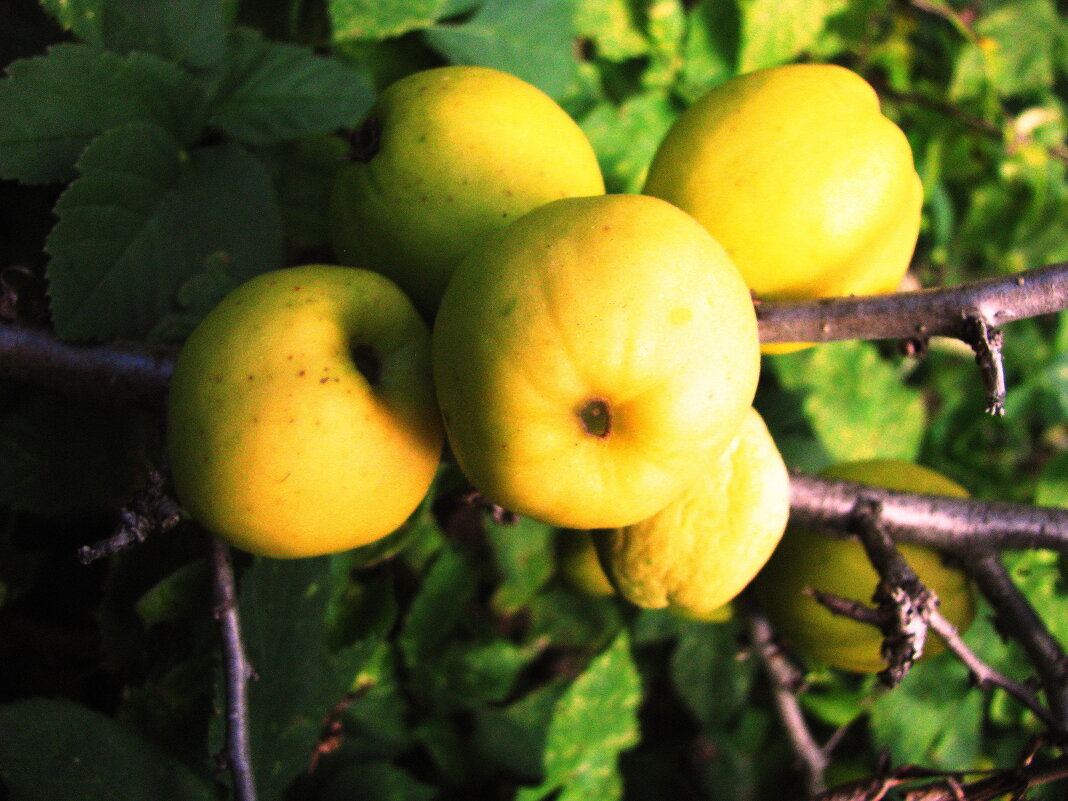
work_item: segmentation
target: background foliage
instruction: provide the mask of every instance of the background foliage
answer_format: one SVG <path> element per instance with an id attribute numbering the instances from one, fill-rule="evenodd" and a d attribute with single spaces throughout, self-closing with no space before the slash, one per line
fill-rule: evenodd
<path id="1" fill-rule="evenodd" d="M 710 87 L 747 70 L 796 60 L 837 61 L 868 77 L 910 139 L 925 189 L 924 222 L 912 276 L 922 286 L 943 285 L 1068 259 L 1067 8 L 1052 0 L 390 0 L 9 0 L 0 14 L 0 315 L 26 322 L 50 320 L 61 337 L 175 343 L 236 282 L 283 264 L 330 260 L 324 205 L 344 144 L 333 132 L 355 123 L 382 87 L 413 70 L 444 63 L 476 63 L 508 70 L 542 87 L 578 120 L 597 149 L 610 191 L 637 191 L 658 140 L 681 109 Z M 360 799 L 778 799 L 791 786 L 792 757 L 738 622 L 698 623 L 581 595 L 554 568 L 558 532 L 528 520 L 503 525 L 457 500 L 463 482 L 448 466 L 408 527 L 381 544 L 336 557 L 290 562 L 248 558 L 240 563 L 241 612 L 256 680 L 251 686 L 253 747 L 262 798 Z M 0 391 L 0 799 L 205 799 L 225 796 L 225 779 L 210 758 L 221 747 L 218 658 L 203 534 L 189 525 L 90 567 L 76 562 L 75 549 L 109 534 L 120 508 L 160 456 L 157 410 L 105 408 L 6 381 Z M 1068 504 L 1068 315 L 1014 323 L 1005 342 L 1010 387 L 1005 418 L 988 417 L 970 352 L 937 340 L 924 359 L 905 358 L 890 346 L 848 341 L 766 360 L 757 402 L 791 467 L 814 471 L 833 461 L 879 455 L 919 460 L 964 484 L 976 497 L 1055 505 Z M 880 758 L 954 770 L 1016 764 L 1038 724 L 1003 694 L 979 692 L 951 657 L 918 666 L 895 691 L 812 664 L 802 700 L 821 736 L 847 724 L 830 780 L 871 774 Z M 1063 562 L 1045 551 L 1010 554 L 1013 574 L 1062 642 L 1068 642 L 1068 605 Z M 967 638 L 986 660 L 1013 676 L 1026 675 L 1027 664 L 982 614 Z"/>

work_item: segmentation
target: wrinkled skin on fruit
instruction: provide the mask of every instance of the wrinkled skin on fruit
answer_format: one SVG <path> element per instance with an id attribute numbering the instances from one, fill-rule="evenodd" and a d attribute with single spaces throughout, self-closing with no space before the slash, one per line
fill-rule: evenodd
<path id="1" fill-rule="evenodd" d="M 777 300 L 884 293 L 896 289 L 909 266 L 919 231 L 922 190 L 908 142 L 901 130 L 881 113 L 877 95 L 866 80 L 843 67 L 823 64 L 794 64 L 756 71 L 729 81 L 710 91 L 682 114 L 665 137 L 649 169 L 644 192 L 669 200 L 698 219 L 726 249 L 758 299 Z M 785 351 L 797 346 L 772 345 L 764 351 Z"/>
<path id="2" fill-rule="evenodd" d="M 551 98 L 523 80 L 497 70 L 471 66 L 450 66 L 414 73 L 386 89 L 356 131 L 352 161 L 340 170 L 330 206 L 335 255 L 344 263 L 379 270 L 399 284 L 427 316 L 432 316 L 455 266 L 483 237 L 540 205 L 558 198 L 604 194 L 603 178 L 595 154 L 581 129 Z"/>
<path id="3" fill-rule="evenodd" d="M 727 450 L 711 461 L 697 480 L 661 511 L 642 522 L 616 530 L 598 532 L 593 536 L 607 572 L 621 596 L 644 608 L 670 608 L 688 617 L 713 620 L 762 568 L 783 535 L 789 512 L 789 477 L 784 462 L 761 416 L 752 408 Z"/>
<path id="4" fill-rule="evenodd" d="M 312 265 L 265 273 L 232 291 L 196 328 L 179 353 L 170 386 L 167 441 L 176 494 L 184 507 L 201 524 L 240 549 L 273 557 L 300 557 L 340 551 L 372 542 L 400 527 L 426 494 L 439 462 L 443 438 L 431 382 L 429 333 L 418 312 L 391 281 L 373 272 L 336 266 Z"/>
<path id="5" fill-rule="evenodd" d="M 851 672 L 875 673 L 887 667 L 881 656 L 882 635 L 876 628 L 830 612 L 804 590 L 811 588 L 869 604 L 879 579 L 860 542 L 791 527 L 753 586 L 776 632 L 801 656 Z M 964 573 L 947 566 L 938 551 L 918 545 L 902 542 L 896 547 L 924 584 L 939 596 L 941 613 L 961 631 L 967 628 L 975 614 L 975 600 L 972 587 Z M 874 460 L 839 464 L 824 472 L 824 476 L 893 489 L 963 498 L 968 496 L 966 490 L 935 471 L 901 460 Z M 930 635 L 925 642 L 924 658 L 943 649 L 940 639 Z"/>
<path id="6" fill-rule="evenodd" d="M 628 525 L 654 514 L 694 479 L 712 453 L 726 448 L 752 403 L 759 371 L 759 349 L 753 304 L 743 281 L 720 246 L 691 218 L 666 202 L 636 194 L 559 200 L 531 212 L 473 252 L 459 267 L 443 298 L 432 337 L 435 383 L 452 450 L 469 481 L 496 504 L 559 527 L 587 529 Z"/>

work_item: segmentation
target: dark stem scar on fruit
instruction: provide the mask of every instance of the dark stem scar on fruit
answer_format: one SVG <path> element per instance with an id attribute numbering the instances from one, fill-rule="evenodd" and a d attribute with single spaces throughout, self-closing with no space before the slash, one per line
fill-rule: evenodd
<path id="1" fill-rule="evenodd" d="M 380 150 L 383 127 L 381 119 L 373 115 L 368 117 L 356 128 L 347 132 L 347 137 L 349 145 L 349 149 L 346 155 L 347 160 L 368 163 Z"/>
<path id="2" fill-rule="evenodd" d="M 612 416 L 610 404 L 602 399 L 596 398 L 588 401 L 578 410 L 577 414 L 585 432 L 591 436 L 602 439 L 608 438 L 612 429 Z"/>
<path id="3" fill-rule="evenodd" d="M 364 377 L 372 388 L 376 387 L 380 384 L 382 371 L 382 363 L 378 354 L 372 346 L 365 344 L 356 344 L 351 349 L 351 354 L 356 368 Z"/>

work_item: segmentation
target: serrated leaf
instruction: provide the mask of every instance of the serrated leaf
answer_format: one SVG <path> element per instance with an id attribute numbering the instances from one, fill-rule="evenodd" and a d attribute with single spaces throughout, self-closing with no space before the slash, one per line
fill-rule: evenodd
<path id="1" fill-rule="evenodd" d="M 443 14 L 452 13 L 445 0 L 326 0 L 334 41 L 361 40 L 377 40 L 396 37 L 408 32 L 429 27 Z"/>
<path id="2" fill-rule="evenodd" d="M 738 59 L 738 72 L 743 73 L 792 60 L 815 42 L 829 18 L 846 6 L 848 0 L 746 0 L 739 0 L 741 31 Z"/>
<path id="3" fill-rule="evenodd" d="M 75 177 L 74 165 L 93 137 L 118 126 L 135 121 L 156 123 L 185 146 L 191 143 L 199 134 L 205 120 L 205 99 L 200 84 L 185 71 L 150 54 L 134 53 L 126 57 L 83 45 L 62 44 L 52 47 L 46 55 L 13 63 L 0 87 L 0 167 L 0 177 L 31 183 L 65 182 Z"/>
<path id="4" fill-rule="evenodd" d="M 207 257 L 223 252 L 235 279 L 242 280 L 281 265 L 281 223 L 272 188 L 262 165 L 236 144 L 227 143 L 186 152 L 164 128 L 142 123 L 133 123 L 105 133 L 90 144 L 78 165 L 82 174 L 56 203 L 59 221 L 48 238 L 47 248 L 52 258 L 48 268 L 53 314 L 57 332 L 64 338 L 142 337 L 172 310 L 178 288 L 202 270 Z"/>
<path id="5" fill-rule="evenodd" d="M 373 89 L 369 77 L 335 59 L 315 55 L 311 50 L 293 44 L 270 42 L 249 29 L 238 29 L 233 37 L 232 52 L 226 72 L 216 87 L 211 109 L 211 124 L 239 141 L 253 145 L 270 145 L 308 135 L 328 132 L 357 122 L 373 101 Z"/>
<path id="6" fill-rule="evenodd" d="M 458 24 L 440 24 L 428 29 L 425 33 L 428 44 L 452 63 L 492 67 L 515 75 L 535 85 L 554 98 L 560 96 L 568 86 L 575 68 L 573 55 L 572 6 L 569 0 L 487 0 L 470 19 Z"/>
<path id="7" fill-rule="evenodd" d="M 906 386 L 895 369 L 880 357 L 874 346 L 866 342 L 837 342 L 821 344 L 804 352 L 775 357 L 770 360 L 785 389 L 804 392 L 803 408 L 805 415 L 824 448 L 834 461 L 882 458 L 916 459 L 926 424 L 926 413 L 919 390 Z"/>
<path id="8" fill-rule="evenodd" d="M 331 556 L 296 560 L 259 559 L 241 576 L 239 602 L 247 654 L 258 676 L 249 686 L 250 738 L 258 785 L 264 798 L 279 798 L 282 791 L 307 765 L 327 713 L 352 687 L 360 668 L 370 657 L 379 641 L 372 639 L 334 652 L 329 646 L 328 608 L 335 590 Z"/>
<path id="9" fill-rule="evenodd" d="M 50 801 L 76 798 L 80 801 L 140 801 L 151 798 L 165 798 L 169 801 L 209 801 L 217 797 L 207 783 L 184 765 L 108 717 L 71 702 L 39 699 L 19 701 L 0 708 L 0 780 L 13 801 Z"/>
<path id="10" fill-rule="evenodd" d="M 495 560 L 501 579 L 493 597 L 492 604 L 495 610 L 503 614 L 514 613 L 529 602 L 534 596 L 550 579 L 554 571 L 553 540 L 554 528 L 525 517 L 521 517 L 513 523 L 500 524 L 487 519 L 485 526 L 487 536 L 493 549 Z"/>
<path id="11" fill-rule="evenodd" d="M 136 50 L 153 53 L 168 60 L 196 69 L 210 68 L 220 63 L 226 55 L 225 29 L 228 13 L 226 6 L 233 4 L 234 0 L 171 0 L 159 3 L 147 3 L 141 0 L 43 0 L 43 6 L 65 27 L 70 28 L 83 42 L 125 54 Z"/>
<path id="12" fill-rule="evenodd" d="M 555 790 L 573 786 L 579 789 L 595 787 L 611 794 L 619 786 L 617 761 L 620 753 L 637 743 L 639 739 L 637 712 L 641 699 L 641 680 L 631 655 L 628 636 L 620 634 L 610 646 L 590 663 L 586 670 L 572 683 L 557 702 L 548 730 L 543 759 L 546 780 L 538 788 L 525 788 L 517 794 L 517 801 L 533 801 L 544 797 Z"/>

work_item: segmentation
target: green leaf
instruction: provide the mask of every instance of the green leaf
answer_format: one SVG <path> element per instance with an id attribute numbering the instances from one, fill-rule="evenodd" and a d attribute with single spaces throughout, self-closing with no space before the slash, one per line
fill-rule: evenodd
<path id="1" fill-rule="evenodd" d="M 318 56 L 307 48 L 267 41 L 250 29 L 238 29 L 233 39 L 233 52 L 225 74 L 216 87 L 211 110 L 211 124 L 238 140 L 251 145 L 269 145 L 312 134 L 324 133 L 355 123 L 373 102 L 373 88 L 368 76 L 334 59 Z"/>
<path id="2" fill-rule="evenodd" d="M 558 680 L 537 688 L 508 706 L 484 705 L 473 710 L 475 721 L 474 747 L 480 756 L 514 773 L 523 780 L 536 781 L 542 778 L 544 769 L 541 758 L 554 709 L 565 689 L 563 682 Z"/>
<path id="3" fill-rule="evenodd" d="M 686 28 L 686 16 L 681 0 L 654 0 L 645 10 L 645 24 L 650 46 L 650 56 L 648 65 L 641 75 L 641 84 L 644 88 L 666 90 L 676 82 L 683 67 L 684 47 Z"/>
<path id="4" fill-rule="evenodd" d="M 453 548 L 444 548 L 434 562 L 413 602 L 398 641 L 407 664 L 411 667 L 418 666 L 443 647 L 450 638 L 477 589 L 475 567 L 463 553 Z"/>
<path id="5" fill-rule="evenodd" d="M 575 61 L 573 57 L 572 8 L 570 0 L 487 0 L 471 18 L 458 24 L 440 24 L 428 29 L 425 34 L 428 44 L 452 63 L 492 67 L 517 76 L 535 85 L 553 97 L 559 97 L 567 87 L 574 73 Z"/>
<path id="6" fill-rule="evenodd" d="M 577 0 L 574 17 L 575 34 L 581 38 L 587 38 L 595 44 L 597 58 L 613 62 L 621 62 L 647 54 L 649 50 L 648 41 L 638 25 L 633 5 L 626 0 Z"/>
<path id="7" fill-rule="evenodd" d="M 1068 452 L 1063 452 L 1052 457 L 1044 466 L 1040 475 L 1035 500 L 1036 505 L 1068 508 Z M 1068 391 L 1068 381 L 1066 381 L 1066 391 Z M 1068 412 L 1068 405 L 1065 405 L 1066 412 Z"/>
<path id="8" fill-rule="evenodd" d="M 784 388 L 804 392 L 804 412 L 819 440 L 834 461 L 882 458 L 916 459 L 926 424 L 926 414 L 920 390 L 907 387 L 893 366 L 879 357 L 876 347 L 867 342 L 837 342 L 823 344 L 799 353 L 773 357 L 770 361 Z"/>
<path id="9" fill-rule="evenodd" d="M 988 82 L 1001 97 L 1010 97 L 1051 87 L 1054 79 L 1054 59 L 1059 15 L 1052 0 L 1024 0 L 1004 5 L 981 17 L 975 26 L 976 40 L 965 47 L 957 62 L 949 92 L 950 99 L 957 100 L 978 96 Z"/>
<path id="10" fill-rule="evenodd" d="M 744 662 L 738 660 L 739 632 L 737 626 L 688 622 L 681 635 L 672 654 L 670 665 L 672 679 L 676 691 L 703 727 L 716 730 L 725 729 L 733 717 L 741 712 L 746 704 L 753 681 L 755 664 L 751 659 Z"/>
<path id="11" fill-rule="evenodd" d="M 618 106 L 609 102 L 601 103 L 581 120 L 581 125 L 598 156 L 609 192 L 639 192 L 644 183 L 649 165 L 664 135 L 677 116 L 678 110 L 666 94 L 658 89 L 634 94 Z"/>
<path id="12" fill-rule="evenodd" d="M 448 11 L 445 0 L 326 0 L 332 29 L 332 35 L 335 42 L 350 40 L 384 39 L 399 36 L 410 31 L 423 29 L 432 25 L 440 16 Z"/>
<path id="13" fill-rule="evenodd" d="M 140 801 L 157 798 L 172 801 L 209 801 L 216 797 L 208 784 L 185 766 L 110 718 L 68 701 L 38 699 L 18 701 L 0 708 L 0 779 L 12 801 L 51 801 L 76 798 L 80 801 Z"/>
<path id="14" fill-rule="evenodd" d="M 337 651 L 331 650 L 328 611 L 338 578 L 346 572 L 332 569 L 333 561 L 344 556 L 290 560 L 256 559 L 252 567 L 241 576 L 239 603 L 248 658 L 255 667 L 257 679 L 249 684 L 250 736 L 258 785 L 264 798 L 279 798 L 283 789 L 306 767 L 328 712 L 351 690 L 362 665 L 369 659 L 380 640 L 374 638 Z"/>
<path id="15" fill-rule="evenodd" d="M 514 613 L 527 604 L 550 579 L 554 571 L 553 540 L 554 528 L 526 517 L 519 517 L 514 523 L 500 524 L 488 519 L 484 523 L 487 536 L 493 548 L 495 560 L 501 579 L 492 599 L 492 606 L 498 613 L 505 614 Z"/>
<path id="16" fill-rule="evenodd" d="M 183 145 L 190 145 L 199 134 L 206 117 L 204 96 L 199 84 L 187 72 L 150 54 L 134 53 L 126 57 L 83 45 L 61 44 L 51 48 L 46 55 L 13 63 L 0 85 L 0 161 L 0 177 L 31 183 L 65 182 L 75 177 L 74 165 L 92 139 L 110 129 L 134 121 L 152 122 L 164 128 Z"/>
<path id="17" fill-rule="evenodd" d="M 271 185 L 262 165 L 236 144 L 224 144 L 187 151 L 165 129 L 145 123 L 132 123 L 103 134 L 92 143 L 78 163 L 81 174 L 55 206 L 59 221 L 48 238 L 51 301 L 57 331 L 63 338 L 141 337 L 172 309 L 179 286 L 202 270 L 208 257 L 222 252 L 229 261 L 232 276 L 239 280 L 281 266 L 281 222 Z"/>
<path id="18" fill-rule="evenodd" d="M 568 688 L 557 702 L 548 731 L 543 759 L 546 780 L 538 788 L 525 788 L 518 793 L 516 801 L 535 801 L 558 789 L 575 798 L 585 797 L 596 788 L 600 798 L 618 798 L 621 787 L 617 765 L 618 755 L 640 741 L 637 711 L 642 695 L 640 677 L 631 655 L 628 636 L 621 633 L 608 648 L 591 662 L 587 668 Z"/>
<path id="19" fill-rule="evenodd" d="M 218 65 L 226 55 L 226 23 L 228 16 L 226 5 L 234 0 L 170 0 L 160 3 L 147 3 L 142 0 L 43 0 L 43 5 L 64 27 L 68 27 L 84 42 L 124 54 L 135 50 L 149 52 L 171 61 L 196 69 L 210 68 Z"/>
<path id="20" fill-rule="evenodd" d="M 938 769 L 965 770 L 974 766 L 979 754 L 984 705 L 983 694 L 973 686 L 967 668 L 950 654 L 943 654 L 914 666 L 898 686 L 878 699 L 871 707 L 870 724 L 877 749 L 886 749 L 891 755 L 894 764 L 914 764 Z"/>
<path id="21" fill-rule="evenodd" d="M 740 24 L 738 8 L 735 3 L 716 0 L 704 0 L 688 10 L 683 65 L 675 91 L 686 103 L 692 103 L 710 89 L 724 82 L 735 74 L 738 55 Z"/>
<path id="22" fill-rule="evenodd" d="M 742 73 L 787 62 L 801 54 L 816 41 L 830 17 L 846 7 L 848 0 L 738 0 L 741 19 L 741 32 L 737 72 Z"/>

